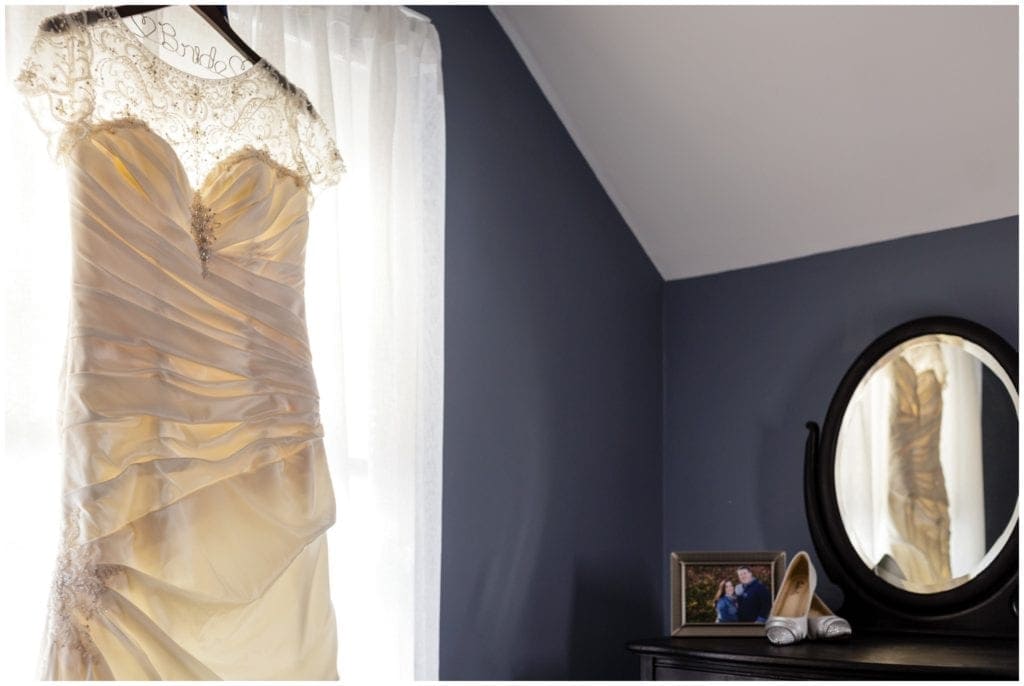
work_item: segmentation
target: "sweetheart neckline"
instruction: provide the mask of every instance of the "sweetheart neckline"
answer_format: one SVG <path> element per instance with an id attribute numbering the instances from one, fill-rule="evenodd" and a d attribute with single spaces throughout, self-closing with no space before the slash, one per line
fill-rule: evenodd
<path id="1" fill-rule="evenodd" d="M 173 156 L 175 163 L 180 170 L 191 192 L 203 195 L 213 179 L 230 167 L 248 158 L 258 159 L 280 176 L 291 178 L 299 188 L 303 188 L 310 194 L 309 181 L 299 172 L 288 167 L 277 160 L 266 150 L 249 144 L 239 147 L 213 164 L 197 185 L 193 184 L 177 151 L 170 141 L 154 129 L 143 119 L 129 115 L 121 117 L 96 121 L 85 125 L 86 131 L 78 138 L 75 147 L 83 141 L 98 132 L 115 132 L 120 129 L 132 129 L 141 128 L 161 142 Z"/>
<path id="2" fill-rule="evenodd" d="M 204 279 L 209 275 L 208 261 L 213 252 L 213 243 L 216 239 L 213 230 L 220 225 L 211 206 L 207 204 L 206 195 L 212 181 L 234 166 L 247 159 L 255 159 L 261 162 L 278 176 L 283 176 L 292 179 L 298 189 L 304 189 L 307 194 L 307 214 L 309 210 L 310 187 L 306 179 L 273 158 L 268 151 L 248 144 L 237 149 L 215 163 L 206 173 L 198 186 L 194 186 L 174 146 L 142 119 L 130 116 L 93 122 L 76 143 L 73 149 L 97 133 L 107 132 L 113 134 L 122 129 L 143 129 L 167 149 L 191 194 L 189 210 L 189 226 L 185 231 L 186 235 L 190 235 L 198 250 L 201 266 L 201 274 Z"/>

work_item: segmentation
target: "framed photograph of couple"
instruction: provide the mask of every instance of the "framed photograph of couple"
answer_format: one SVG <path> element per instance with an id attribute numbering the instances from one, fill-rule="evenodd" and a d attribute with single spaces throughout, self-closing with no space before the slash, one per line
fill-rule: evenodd
<path id="1" fill-rule="evenodd" d="M 671 579 L 671 636 L 764 636 L 764 626 L 785 571 L 786 556 L 784 551 L 757 551 L 753 552 L 673 552 L 670 557 Z"/>

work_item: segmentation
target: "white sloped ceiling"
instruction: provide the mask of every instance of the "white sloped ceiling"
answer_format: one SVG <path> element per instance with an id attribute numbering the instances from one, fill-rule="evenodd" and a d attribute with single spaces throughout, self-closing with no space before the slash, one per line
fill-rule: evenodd
<path id="1" fill-rule="evenodd" d="M 744 267 L 1017 214 L 1018 210 L 1018 8 L 1008 6 L 503 6 L 491 8 L 595 173 L 664 278 L 677 279 Z"/>

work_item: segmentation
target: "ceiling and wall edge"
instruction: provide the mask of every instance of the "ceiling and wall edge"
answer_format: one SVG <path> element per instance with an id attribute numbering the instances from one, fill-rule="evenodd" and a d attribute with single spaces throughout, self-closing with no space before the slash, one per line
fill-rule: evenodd
<path id="1" fill-rule="evenodd" d="M 583 143 L 581 136 L 574 126 L 556 92 L 546 78 L 529 48 L 505 12 L 504 5 L 489 6 L 492 13 L 510 40 L 549 103 L 609 198 L 620 214 L 648 258 L 663 281 L 667 280 L 665 272 L 655 259 L 651 248 L 634 228 L 636 224 L 631 217 L 629 209 L 616 193 L 606 177 L 602 173 L 594 157 Z"/>

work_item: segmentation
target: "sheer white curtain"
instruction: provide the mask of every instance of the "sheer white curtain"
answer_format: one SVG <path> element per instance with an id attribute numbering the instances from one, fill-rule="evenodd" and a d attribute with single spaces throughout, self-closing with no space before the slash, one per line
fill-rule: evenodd
<path id="1" fill-rule="evenodd" d="M 342 680 L 437 679 L 441 532 L 445 136 L 440 44 L 430 20 L 401 6 L 229 6 L 229 20 L 239 35 L 306 93 L 333 130 L 348 171 L 338 187 L 320 194 L 312 211 L 307 256 L 307 314 L 327 450 L 338 503 L 338 519 L 329 536 L 332 593 L 339 627 L 339 673 Z M 6 245 L 6 478 L 10 487 L 2 501 L 5 558 L 21 564 L 5 566 L 7 588 L 16 588 L 3 642 L 25 663 L 7 667 L 12 676 L 33 677 L 56 543 L 60 462 L 56 432 L 57 385 L 64 346 L 70 275 L 66 192 L 63 172 L 46 157 L 45 144 L 10 85 L 41 18 L 83 6 L 8 6 L 5 12 L 6 59 L 4 160 L 8 171 Z"/>
<path id="2" fill-rule="evenodd" d="M 972 573 L 986 552 L 985 497 L 984 488 L 982 430 L 982 380 L 983 366 L 980 360 L 951 345 L 938 346 L 946 376 L 942 399 L 947 421 L 943 421 L 940 428 L 940 460 L 945 477 L 949 504 L 950 528 L 950 565 L 952 578 Z"/>

